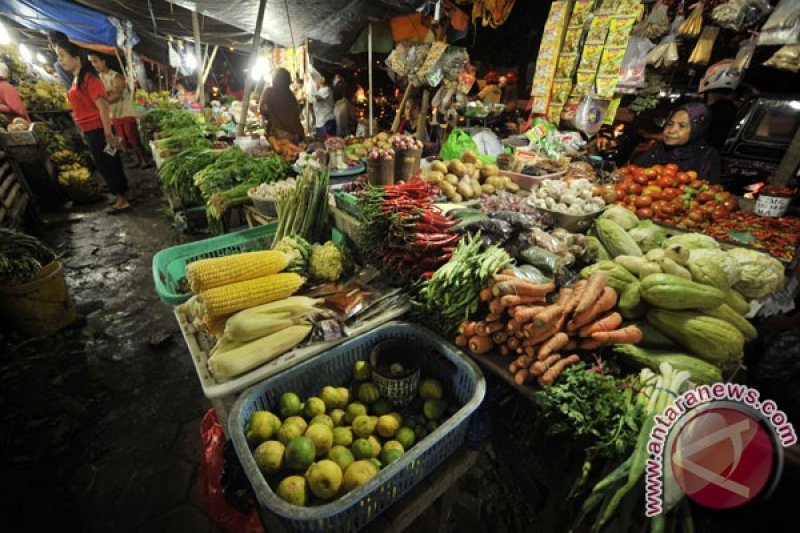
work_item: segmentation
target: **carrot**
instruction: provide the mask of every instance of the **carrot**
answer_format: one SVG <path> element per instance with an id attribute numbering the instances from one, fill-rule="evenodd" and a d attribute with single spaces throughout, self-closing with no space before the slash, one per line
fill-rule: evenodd
<path id="1" fill-rule="evenodd" d="M 466 337 L 462 335 L 458 335 L 455 339 L 455 344 L 460 347 L 465 347 L 467 344 L 467 339 Z"/>
<path id="2" fill-rule="evenodd" d="M 534 346 L 525 346 L 524 349 L 524 351 L 528 356 L 533 357 L 535 356 L 535 351 Z"/>
<path id="3" fill-rule="evenodd" d="M 556 304 L 563 306 L 568 302 L 571 297 L 573 290 L 567 287 L 560 289 L 557 297 Z"/>
<path id="4" fill-rule="evenodd" d="M 474 324 L 474 334 L 473 336 L 477 335 L 478 336 L 487 336 L 486 332 L 485 331 L 485 322 L 481 321 L 476 321 Z"/>
<path id="5" fill-rule="evenodd" d="M 568 367 L 578 363 L 581 359 L 576 353 L 568 357 L 557 362 L 538 379 L 539 384 L 542 386 L 552 384 L 559 375 Z"/>
<path id="6" fill-rule="evenodd" d="M 554 335 L 559 332 L 559 329 L 553 326 L 547 327 L 549 328 L 542 329 L 538 331 L 528 339 L 532 344 L 536 344 L 544 342 Z"/>
<path id="7" fill-rule="evenodd" d="M 543 374 L 553 365 L 561 359 L 560 354 L 552 354 L 545 359 L 534 362 L 529 368 L 529 372 L 535 377 L 537 377 Z"/>
<path id="8" fill-rule="evenodd" d="M 527 383 L 531 378 L 530 374 L 527 368 L 517 370 L 514 377 L 515 383 L 519 385 L 523 385 Z"/>
<path id="9" fill-rule="evenodd" d="M 506 281 L 516 281 L 522 279 L 517 276 L 513 274 L 499 273 L 501 274 L 496 274 L 492 277 L 492 281 L 495 283 Z"/>
<path id="10" fill-rule="evenodd" d="M 525 353 L 524 348 L 521 344 L 518 348 L 516 348 L 515 352 L 520 355 L 524 355 Z"/>
<path id="11" fill-rule="evenodd" d="M 552 353 L 559 351 L 566 346 L 569 341 L 569 338 L 566 333 L 560 332 L 552 336 L 548 341 L 543 344 L 538 353 L 539 360 L 542 360 Z"/>
<path id="12" fill-rule="evenodd" d="M 570 338 L 570 339 L 566 346 L 565 345 L 565 350 L 570 351 L 570 350 L 574 350 L 578 348 L 578 343 L 576 339 Z"/>
<path id="13" fill-rule="evenodd" d="M 506 276 L 508 276 L 518 278 L 517 274 L 514 269 L 508 268 L 501 271 L 499 275 Z"/>
<path id="14" fill-rule="evenodd" d="M 496 284 L 492 289 L 495 296 L 503 296 L 508 294 L 524 296 L 537 296 L 542 297 L 553 291 L 555 287 L 552 282 L 544 284 L 535 284 L 521 279 L 517 279 L 513 281 L 502 281 Z"/>
<path id="15" fill-rule="evenodd" d="M 603 291 L 602 295 L 591 308 L 581 313 L 576 313 L 571 322 L 573 326 L 568 326 L 568 331 L 575 331 L 591 322 L 601 314 L 613 308 L 617 302 L 617 295 L 615 290 L 607 286 Z"/>
<path id="16" fill-rule="evenodd" d="M 487 321 L 485 325 L 485 330 L 488 335 L 492 335 L 497 332 L 502 332 L 504 325 L 500 320 L 491 322 Z"/>
<path id="17" fill-rule="evenodd" d="M 479 296 L 481 301 L 483 301 L 487 302 L 493 299 L 492 289 L 487 287 L 480 291 Z"/>
<path id="18" fill-rule="evenodd" d="M 555 322 L 558 318 L 564 314 L 564 308 L 555 304 L 547 307 L 535 316 L 533 320 L 534 325 L 541 327 Z"/>
<path id="19" fill-rule="evenodd" d="M 509 371 L 514 374 L 519 368 L 530 366 L 523 364 L 527 361 L 525 356 L 518 356 L 509 366 Z"/>
<path id="20" fill-rule="evenodd" d="M 501 302 L 504 306 L 509 307 L 521 305 L 525 305 L 536 304 L 544 303 L 544 297 L 536 296 L 533 297 L 527 296 L 509 295 L 511 294 L 500 297 Z"/>
<path id="21" fill-rule="evenodd" d="M 523 340 L 525 337 L 525 335 L 522 329 L 520 329 L 513 333 L 513 335 L 514 337 L 520 340 Z"/>
<path id="22" fill-rule="evenodd" d="M 500 352 L 502 356 L 508 356 L 509 354 L 509 349 L 507 345 L 503 344 L 504 345 L 500 345 Z"/>
<path id="23" fill-rule="evenodd" d="M 597 340 L 593 339 L 581 339 L 578 343 L 578 349 L 583 350 L 594 350 L 603 346 L 603 343 Z"/>
<path id="24" fill-rule="evenodd" d="M 495 322 L 501 320 L 501 316 L 499 315 L 495 315 L 490 313 L 489 315 L 488 313 L 485 319 L 485 322 L 489 323 L 490 322 Z"/>
<path id="25" fill-rule="evenodd" d="M 594 304 L 601 296 L 608 280 L 608 276 L 604 272 L 598 271 L 591 275 L 574 313 L 579 314 L 591 308 Z"/>
<path id="26" fill-rule="evenodd" d="M 472 353 L 477 354 L 482 354 L 486 353 L 492 349 L 493 343 L 490 337 L 479 336 L 477 335 L 469 338 L 469 349 Z"/>
<path id="27" fill-rule="evenodd" d="M 642 340 L 642 332 L 635 326 L 628 326 L 624 328 L 607 331 L 600 331 L 592 333 L 592 339 L 600 342 L 607 343 L 636 344 Z"/>
<path id="28" fill-rule="evenodd" d="M 498 345 L 501 345 L 507 342 L 508 336 L 508 334 L 502 331 L 499 331 L 493 334 L 492 338 L 493 342 Z"/>
<path id="29" fill-rule="evenodd" d="M 574 284 L 572 292 L 568 301 L 565 305 L 565 313 L 568 314 L 572 313 L 577 305 L 586 286 L 588 280 L 582 280 Z"/>
<path id="30" fill-rule="evenodd" d="M 489 302 L 489 312 L 494 315 L 502 315 L 505 307 L 502 303 L 501 298 L 495 298 Z"/>
<path id="31" fill-rule="evenodd" d="M 515 311 L 514 318 L 518 321 L 523 323 L 527 323 L 531 321 L 538 314 L 542 312 L 546 308 L 543 306 L 519 306 Z"/>
<path id="32" fill-rule="evenodd" d="M 513 374 L 518 370 L 518 366 L 516 360 L 511 363 L 510 363 L 508 367 L 508 371 Z"/>
<path id="33" fill-rule="evenodd" d="M 467 337 L 471 337 L 475 335 L 475 322 L 466 320 L 459 326 L 459 333 Z"/>
<path id="34" fill-rule="evenodd" d="M 592 333 L 604 331 L 610 331 L 619 328 L 623 320 L 622 316 L 616 312 L 610 312 L 603 315 L 593 322 L 580 328 L 579 335 L 582 337 L 590 337 Z"/>
<path id="35" fill-rule="evenodd" d="M 517 320 L 513 319 L 512 319 L 507 322 L 506 327 L 506 331 L 510 333 L 513 333 L 519 330 L 521 325 Z"/>
<path id="36" fill-rule="evenodd" d="M 515 337 L 510 337 L 507 342 L 507 346 L 512 350 L 516 350 L 520 345 L 520 340 Z"/>

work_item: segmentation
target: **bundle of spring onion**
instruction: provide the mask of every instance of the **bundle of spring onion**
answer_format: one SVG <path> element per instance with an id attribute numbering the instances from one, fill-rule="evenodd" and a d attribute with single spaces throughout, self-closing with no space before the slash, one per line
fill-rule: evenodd
<path id="1" fill-rule="evenodd" d="M 158 171 L 158 176 L 164 190 L 172 192 L 182 200 L 185 206 L 197 205 L 201 202 L 200 193 L 194 183 L 193 178 L 196 173 L 212 164 L 220 155 L 220 151 L 210 150 L 202 146 L 196 146 L 185 150 L 165 161 Z"/>

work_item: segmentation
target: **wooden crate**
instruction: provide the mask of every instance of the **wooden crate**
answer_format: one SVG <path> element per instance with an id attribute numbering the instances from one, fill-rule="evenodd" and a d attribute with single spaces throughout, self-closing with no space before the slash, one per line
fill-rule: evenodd
<path id="1" fill-rule="evenodd" d="M 10 160 L 5 152 L 0 152 L 0 225 L 8 227 L 16 227 L 24 214 L 30 199 L 20 180 L 14 172 Z"/>

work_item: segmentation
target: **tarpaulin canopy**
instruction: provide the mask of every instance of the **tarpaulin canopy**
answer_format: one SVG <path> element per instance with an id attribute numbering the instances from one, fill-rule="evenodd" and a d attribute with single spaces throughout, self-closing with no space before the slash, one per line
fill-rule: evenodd
<path id="1" fill-rule="evenodd" d="M 300 44 L 306 39 L 329 45 L 341 44 L 342 33 L 360 29 L 368 22 L 388 19 L 397 15 L 414 12 L 418 8 L 429 2 L 425 0 L 268 0 L 261 37 L 278 45 L 288 47 Z M 255 29 L 259 5 L 258 0 L 167 0 L 173 3 L 253 33 Z"/>
<path id="2" fill-rule="evenodd" d="M 54 30 L 65 33 L 71 40 L 91 44 L 113 46 L 117 45 L 117 30 L 106 15 L 84 7 L 68 3 L 61 0 L 0 0 L 0 10 L 6 16 L 20 25 L 32 29 L 49 31 Z"/>

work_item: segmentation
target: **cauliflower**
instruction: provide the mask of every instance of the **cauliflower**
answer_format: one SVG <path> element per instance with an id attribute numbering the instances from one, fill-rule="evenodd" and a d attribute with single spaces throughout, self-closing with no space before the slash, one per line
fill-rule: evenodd
<path id="1" fill-rule="evenodd" d="M 286 236 L 273 245 L 273 250 L 282 252 L 289 256 L 290 260 L 287 271 L 305 275 L 308 264 L 310 249 L 310 245 L 306 240 L 299 236 Z"/>
<path id="2" fill-rule="evenodd" d="M 324 245 L 314 245 L 312 248 L 309 263 L 309 272 L 312 277 L 320 280 L 335 281 L 339 279 L 346 270 L 349 262 L 346 252 L 340 247 L 331 241 L 327 241 Z"/>

